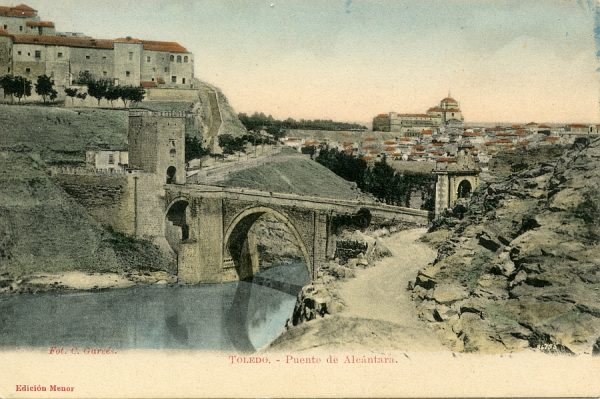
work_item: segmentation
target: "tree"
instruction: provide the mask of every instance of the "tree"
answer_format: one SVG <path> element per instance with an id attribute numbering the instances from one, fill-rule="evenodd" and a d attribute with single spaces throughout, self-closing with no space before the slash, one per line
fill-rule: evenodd
<path id="1" fill-rule="evenodd" d="M 93 80 L 87 82 L 88 94 L 96 99 L 99 105 L 102 98 L 105 98 L 108 88 L 110 84 L 108 80 Z"/>
<path id="2" fill-rule="evenodd" d="M 79 93 L 78 92 L 76 96 L 77 98 L 82 100 L 82 103 L 87 97 L 87 93 L 83 92 Z"/>
<path id="3" fill-rule="evenodd" d="M 68 88 L 68 87 L 64 89 L 66 96 L 71 97 L 72 105 L 74 102 L 74 98 L 77 97 L 78 97 L 79 93 L 78 89 L 72 88 Z"/>
<path id="4" fill-rule="evenodd" d="M 195 136 L 185 135 L 185 161 L 188 162 L 193 159 L 196 159 L 209 154 L 209 151 L 203 148 L 201 143 L 199 139 Z"/>
<path id="5" fill-rule="evenodd" d="M 51 78 L 46 75 L 40 75 L 37 79 L 35 86 L 35 90 L 38 95 L 42 96 L 44 104 L 46 101 L 49 96 L 52 101 L 57 97 L 57 92 L 54 88 L 54 82 Z"/>
<path id="6" fill-rule="evenodd" d="M 310 155 L 310 157 L 312 160 L 316 152 L 316 149 L 314 145 L 308 145 L 310 146 L 305 146 L 301 148 L 301 153 Z"/>
<path id="7" fill-rule="evenodd" d="M 120 97 L 123 102 L 125 107 L 127 107 L 127 101 L 135 102 L 141 102 L 145 95 L 145 91 L 142 87 L 128 86 L 122 86 L 120 90 Z"/>
<path id="8" fill-rule="evenodd" d="M 0 87 L 3 88 L 3 93 L 5 99 L 8 95 L 12 96 L 13 94 L 12 90 L 13 86 L 13 77 L 10 75 L 5 75 L 1 77 L 0 78 Z"/>
<path id="9" fill-rule="evenodd" d="M 17 77 L 13 77 L 12 87 L 13 95 L 18 98 L 19 104 L 23 97 L 27 97 L 31 96 L 32 85 L 31 81 L 25 78 L 20 76 L 15 76 Z"/>
<path id="10" fill-rule="evenodd" d="M 223 150 L 223 154 L 232 154 L 238 151 L 245 151 L 245 142 L 243 138 L 239 137 L 235 138 L 229 134 L 224 134 L 219 136 L 218 135 L 219 145 Z"/>
<path id="11" fill-rule="evenodd" d="M 114 86 L 110 85 L 112 86 L 108 86 L 106 90 L 105 97 L 110 103 L 112 108 L 113 106 L 113 102 L 121 97 L 122 93 L 121 94 L 122 91 L 121 86 Z"/>

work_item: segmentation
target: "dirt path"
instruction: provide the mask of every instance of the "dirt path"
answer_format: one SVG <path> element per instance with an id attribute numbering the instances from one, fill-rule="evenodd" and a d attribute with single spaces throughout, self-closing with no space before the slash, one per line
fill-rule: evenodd
<path id="1" fill-rule="evenodd" d="M 414 229 L 399 233 L 383 239 L 383 243 L 391 250 L 392 256 L 383 259 L 373 267 L 358 271 L 356 278 L 341 282 L 338 286 L 337 292 L 346 306 L 342 312 L 343 316 L 379 320 L 394 323 L 410 338 L 418 339 L 420 344 L 436 349 L 443 349 L 433 331 L 427 328 L 425 324 L 417 317 L 414 304 L 407 289 L 409 281 L 414 281 L 418 271 L 434 260 L 437 252 L 417 240 L 425 233 L 426 229 Z"/>
<path id="2" fill-rule="evenodd" d="M 332 316 L 302 324 L 284 333 L 271 347 L 275 350 L 308 350 L 316 348 L 361 349 L 390 349 L 406 351 L 449 351 L 439 341 L 434 331 L 430 329 L 417 317 L 415 307 L 407 289 L 409 281 L 413 281 L 418 271 L 423 268 L 435 258 L 436 252 L 424 244 L 417 241 L 420 236 L 425 233 L 425 229 L 414 229 L 400 232 L 383 239 L 383 243 L 391 250 L 392 256 L 384 259 L 368 269 L 358 270 L 355 278 L 336 282 L 334 289 L 345 306 L 343 310 Z"/>

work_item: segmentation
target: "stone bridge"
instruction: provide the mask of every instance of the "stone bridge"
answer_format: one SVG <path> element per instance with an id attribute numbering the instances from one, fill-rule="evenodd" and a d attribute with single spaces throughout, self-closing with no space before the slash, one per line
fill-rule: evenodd
<path id="1" fill-rule="evenodd" d="M 166 184 L 164 198 L 165 236 L 177 257 L 179 281 L 183 283 L 219 282 L 251 278 L 259 269 L 259 257 L 256 241 L 251 229 L 253 225 L 262 215 L 270 214 L 284 224 L 294 237 L 302 253 L 312 279 L 321 264 L 334 255 L 335 247 L 335 223 L 340 217 L 357 215 L 361 209 L 368 209 L 373 220 L 404 221 L 425 225 L 429 222 L 430 212 L 419 210 L 385 205 L 376 203 L 322 198 L 252 190 L 188 184 Z"/>

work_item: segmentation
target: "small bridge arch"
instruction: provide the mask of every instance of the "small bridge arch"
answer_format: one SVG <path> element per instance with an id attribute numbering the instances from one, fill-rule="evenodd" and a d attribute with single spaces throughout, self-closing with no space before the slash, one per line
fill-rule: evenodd
<path id="1" fill-rule="evenodd" d="M 195 232 L 193 228 L 191 207 L 192 201 L 183 195 L 172 200 L 167 206 L 165 212 L 165 237 L 169 245 L 175 254 L 179 254 L 181 243 L 195 238 Z"/>
<path id="2" fill-rule="evenodd" d="M 270 207 L 262 206 L 255 206 L 244 209 L 237 214 L 226 228 L 223 243 L 223 255 L 224 259 L 231 259 L 234 265 L 240 280 L 251 278 L 259 269 L 259 256 L 255 238 L 251 233 L 251 228 L 263 215 L 267 214 L 272 216 L 282 223 L 293 236 L 300 249 L 309 274 L 312 278 L 311 258 L 299 231 L 290 217 L 279 211 Z"/>

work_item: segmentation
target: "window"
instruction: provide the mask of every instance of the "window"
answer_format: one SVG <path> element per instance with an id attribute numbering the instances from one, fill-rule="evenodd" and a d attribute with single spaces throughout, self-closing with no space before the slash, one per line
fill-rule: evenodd
<path id="1" fill-rule="evenodd" d="M 28 51 L 27 56 L 31 56 L 31 53 L 29 52 Z"/>
<path id="2" fill-rule="evenodd" d="M 109 154 L 108 157 L 108 163 L 110 164 L 114 164 L 114 154 Z"/>
<path id="3" fill-rule="evenodd" d="M 188 56 L 184 56 L 184 62 L 187 63 L 188 61 Z"/>
<path id="4" fill-rule="evenodd" d="M 130 61 L 133 60 L 133 52 L 129 52 L 128 55 Z"/>
<path id="5" fill-rule="evenodd" d="M 149 56 L 146 57 L 147 61 L 147 62 L 151 62 L 151 57 Z"/>
<path id="6" fill-rule="evenodd" d="M 156 68 L 152 68 L 152 71 L 155 72 L 156 72 Z"/>
<path id="7" fill-rule="evenodd" d="M 154 82 L 155 80 L 155 78 L 151 78 L 151 81 Z"/>
<path id="8" fill-rule="evenodd" d="M 108 58 L 105 56 L 103 56 L 102 59 L 105 60 Z"/>
<path id="9" fill-rule="evenodd" d="M 17 54 L 20 55 L 23 53 L 20 51 L 18 51 Z"/>
<path id="10" fill-rule="evenodd" d="M 167 71 L 168 73 L 168 69 L 166 66 L 164 69 L 165 74 Z"/>
<path id="11" fill-rule="evenodd" d="M 31 69 L 30 68 L 26 68 L 26 70 L 25 70 L 28 75 L 31 71 Z"/>
<path id="12" fill-rule="evenodd" d="M 37 50 L 35 52 L 35 58 L 41 58 L 41 51 Z"/>
<path id="13" fill-rule="evenodd" d="M 185 78 L 182 78 L 182 84 L 185 84 L 186 80 Z"/>
<path id="14" fill-rule="evenodd" d="M 170 55 L 170 61 L 174 61 L 174 55 Z"/>
<path id="15" fill-rule="evenodd" d="M 7 27 L 8 28 L 6 24 L 4 26 L 5 31 L 6 29 L 7 31 Z"/>
<path id="16" fill-rule="evenodd" d="M 126 73 L 125 71 L 126 77 L 130 77 L 130 71 L 126 71 Z"/>
<path id="17" fill-rule="evenodd" d="M 85 58 L 89 60 L 91 58 L 90 55 L 86 55 Z"/>
<path id="18" fill-rule="evenodd" d="M 103 76 L 107 76 L 107 71 L 103 71 Z"/>
<path id="19" fill-rule="evenodd" d="M 182 62 L 182 57 L 181 56 L 177 56 L 177 62 L 180 63 Z"/>
<path id="20" fill-rule="evenodd" d="M 23 26 L 19 26 L 19 30 L 22 31 L 23 31 Z"/>
<path id="21" fill-rule="evenodd" d="M 171 82 L 174 83 L 178 82 L 177 81 L 177 77 L 176 76 L 172 76 L 171 78 Z"/>
<path id="22" fill-rule="evenodd" d="M 63 57 L 63 53 L 62 52 L 58 52 L 57 54 L 57 58 L 62 58 Z"/>

